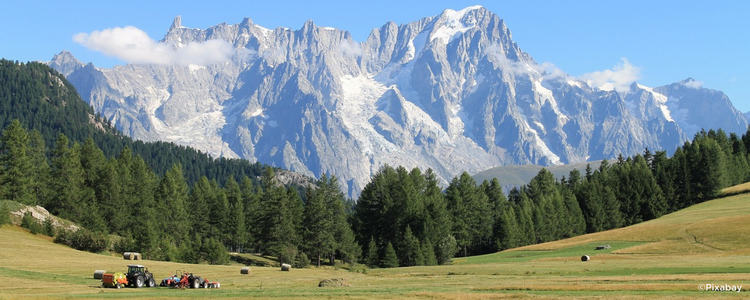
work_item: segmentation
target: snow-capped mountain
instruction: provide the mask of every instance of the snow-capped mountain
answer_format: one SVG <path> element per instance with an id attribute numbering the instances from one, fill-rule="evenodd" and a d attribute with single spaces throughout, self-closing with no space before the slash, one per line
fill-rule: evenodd
<path id="1" fill-rule="evenodd" d="M 635 83 L 626 91 L 604 90 L 559 72 L 547 72 L 516 44 L 502 19 L 480 6 L 455 11 L 448 9 L 436 16 L 401 25 L 390 22 L 372 31 L 367 40 L 358 44 L 347 31 L 319 26 L 308 20 L 299 30 L 280 28 L 269 30 L 246 19 L 234 26 L 223 23 L 204 30 L 183 27 L 178 16 L 161 42 L 177 50 L 191 44 L 218 40 L 228 43 L 235 51 L 225 62 L 208 64 L 130 64 L 107 69 L 81 64 L 68 51 L 55 56 L 49 64 L 64 74 L 90 104 L 130 136 L 144 140 L 163 140 L 196 147 L 217 156 L 244 157 L 318 177 L 322 172 L 338 176 L 351 195 L 356 195 L 383 164 L 433 169 L 444 181 L 463 171 L 475 172 L 503 164 L 526 164 L 557 165 L 640 153 L 645 149 L 672 151 L 701 128 L 721 128 L 731 132 L 745 132 L 748 119 L 736 110 L 723 93 L 698 87 L 691 79 L 654 89 Z"/>

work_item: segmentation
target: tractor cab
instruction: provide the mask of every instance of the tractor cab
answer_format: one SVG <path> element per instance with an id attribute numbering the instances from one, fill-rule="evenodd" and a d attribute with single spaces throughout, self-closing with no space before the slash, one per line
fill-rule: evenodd
<path id="1" fill-rule="evenodd" d="M 147 268 L 146 268 L 142 265 L 128 265 L 128 269 L 127 273 L 131 274 L 138 273 L 143 273 L 148 272 Z"/>

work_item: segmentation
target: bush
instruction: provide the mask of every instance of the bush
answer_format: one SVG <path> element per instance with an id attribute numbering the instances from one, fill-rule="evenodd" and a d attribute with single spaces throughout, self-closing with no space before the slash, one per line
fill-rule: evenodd
<path id="1" fill-rule="evenodd" d="M 10 210 L 6 204 L 2 201 L 0 201 L 0 226 L 11 223 L 10 212 Z"/>
<path id="2" fill-rule="evenodd" d="M 203 257 L 208 263 L 213 265 L 224 264 L 229 264 L 229 256 L 227 248 L 223 244 L 217 240 L 212 238 L 209 238 L 203 241 Z"/>
<path id="3" fill-rule="evenodd" d="M 88 230 L 84 229 L 80 229 L 74 233 L 71 240 L 72 244 L 70 246 L 76 249 L 89 252 L 98 253 L 103 251 L 108 250 L 109 242 L 108 236 L 102 233 L 94 233 Z"/>
<path id="4" fill-rule="evenodd" d="M 441 265 L 450 264 L 451 260 L 454 256 L 457 250 L 457 243 L 453 235 L 448 235 L 439 242 L 436 248 L 437 256 L 436 254 L 437 263 Z"/>
<path id="5" fill-rule="evenodd" d="M 292 264 L 293 268 L 305 268 L 309 266 L 310 261 L 307 255 L 303 252 L 299 252 Z"/>
<path id="6" fill-rule="evenodd" d="M 80 229 L 75 232 L 72 232 L 64 230 L 60 230 L 54 241 L 56 243 L 63 244 L 78 250 L 96 253 L 102 252 L 108 250 L 109 246 L 109 239 L 107 235 L 102 233 L 94 233 L 85 229 Z"/>
<path id="7" fill-rule="evenodd" d="M 354 263 L 355 264 L 351 264 L 349 268 L 349 271 L 355 273 L 359 273 L 366 274 L 366 270 L 369 268 L 366 266 L 367 265 Z"/>
<path id="8" fill-rule="evenodd" d="M 53 224 L 52 217 L 48 216 L 43 223 L 42 230 L 43 234 L 44 234 L 51 237 L 55 237 L 56 235 L 56 229 Z"/>
<path id="9" fill-rule="evenodd" d="M 60 244 L 68 246 L 72 246 L 72 234 L 71 232 L 67 230 L 61 229 L 56 236 L 54 240 L 54 242 Z"/>
<path id="10" fill-rule="evenodd" d="M 31 233 L 36 235 L 42 231 L 42 227 L 39 223 L 33 216 L 33 214 L 29 211 L 27 211 L 22 218 L 21 223 L 21 227 L 25 228 L 30 230 Z"/>
<path id="11" fill-rule="evenodd" d="M 135 240 L 130 237 L 123 237 L 115 243 L 113 247 L 115 252 L 121 253 L 128 252 L 137 252 Z"/>

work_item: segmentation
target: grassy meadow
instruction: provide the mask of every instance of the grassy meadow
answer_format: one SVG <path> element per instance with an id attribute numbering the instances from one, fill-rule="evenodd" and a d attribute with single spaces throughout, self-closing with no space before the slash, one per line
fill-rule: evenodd
<path id="1" fill-rule="evenodd" d="M 655 220 L 624 228 L 514 249 L 488 255 L 455 258 L 452 265 L 385 269 L 369 269 L 359 273 L 329 267 L 300 269 L 283 272 L 275 267 L 253 267 L 250 275 L 241 275 L 240 270 L 244 265 L 235 262 L 227 266 L 197 265 L 150 261 L 127 261 L 118 256 L 77 251 L 54 243 L 47 237 L 31 234 L 22 228 L 6 225 L 0 228 L 0 299 L 38 298 L 45 299 L 170 299 L 183 298 L 228 299 L 252 298 L 289 299 L 512 299 L 521 298 L 544 299 L 614 299 L 663 299 L 748 298 L 750 289 L 750 194 L 737 194 L 690 207 Z M 104 289 L 92 275 L 96 269 L 124 272 L 128 263 L 143 263 L 154 274 L 158 282 L 175 270 L 185 270 L 221 283 L 221 288 L 200 290 L 160 288 L 122 289 Z M 700 291 L 700 284 L 717 284 L 742 285 L 742 292 Z M 318 284 L 322 279 L 343 278 L 352 286 L 319 288 Z M 608 250 L 593 250 L 600 245 L 610 245 Z M 591 261 L 580 261 L 581 255 L 590 255 Z M 244 257 L 257 262 L 263 258 Z"/>

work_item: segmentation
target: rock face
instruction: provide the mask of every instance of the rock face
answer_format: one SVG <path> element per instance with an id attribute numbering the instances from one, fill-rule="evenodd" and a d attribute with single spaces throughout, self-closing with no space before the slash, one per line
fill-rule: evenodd
<path id="1" fill-rule="evenodd" d="M 350 195 L 355 196 L 383 164 L 433 169 L 444 181 L 463 171 L 475 172 L 503 164 L 527 164 L 556 165 L 641 153 L 644 149 L 672 151 L 701 128 L 722 128 L 731 132 L 745 132 L 748 121 L 721 92 L 694 86 L 692 79 L 653 89 L 634 83 L 628 91 L 605 91 L 563 74 L 547 72 L 513 41 L 503 19 L 478 5 L 458 11 L 446 10 L 439 15 L 400 25 L 390 22 L 372 31 L 366 42 L 356 43 L 347 31 L 319 26 L 308 20 L 299 30 L 262 28 L 247 18 L 237 25 L 220 24 L 204 30 L 183 27 L 178 16 L 161 42 L 176 49 L 190 44 L 218 40 L 230 44 L 235 52 L 226 62 L 213 64 L 128 65 L 102 69 L 80 63 L 64 51 L 49 64 L 67 76 L 86 100 L 128 135 L 145 141 L 164 140 L 195 147 L 216 156 L 239 157 L 270 164 L 317 177 L 325 173 L 337 175 Z"/>

